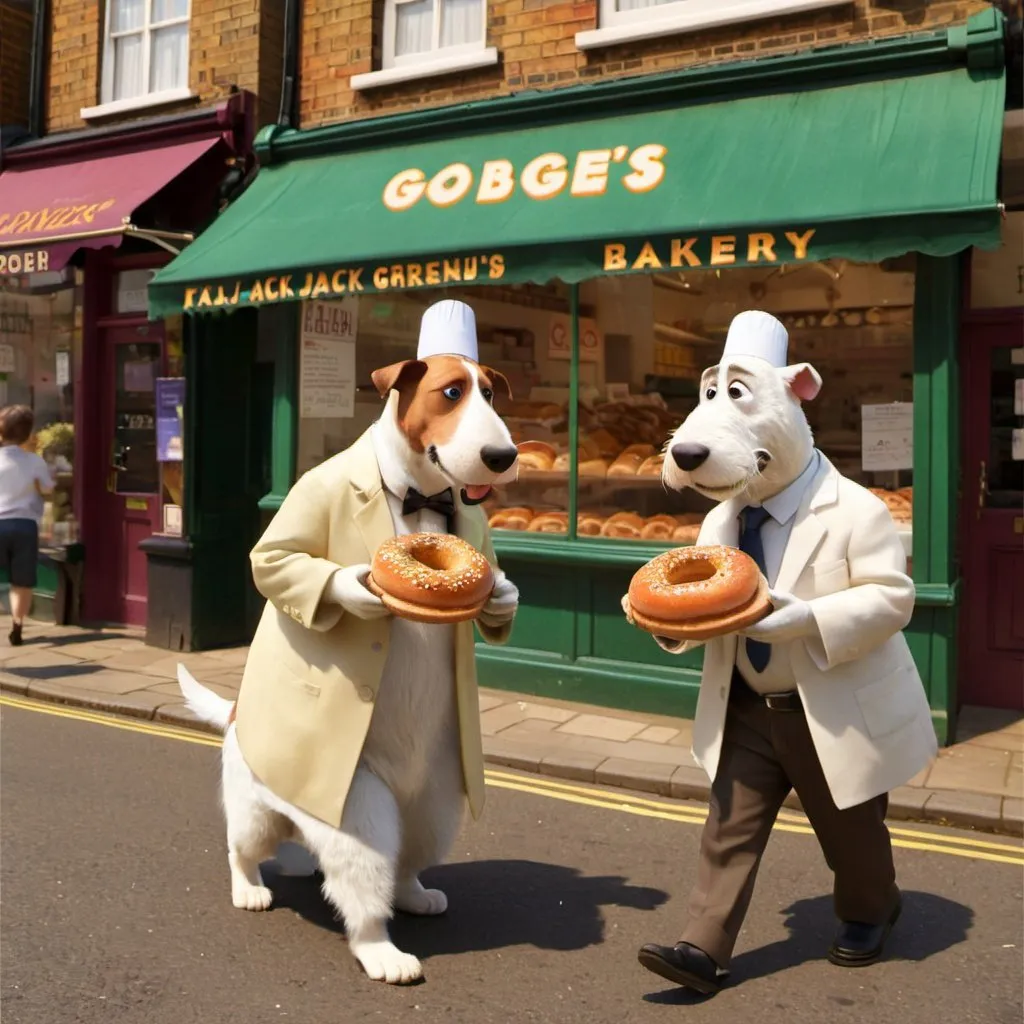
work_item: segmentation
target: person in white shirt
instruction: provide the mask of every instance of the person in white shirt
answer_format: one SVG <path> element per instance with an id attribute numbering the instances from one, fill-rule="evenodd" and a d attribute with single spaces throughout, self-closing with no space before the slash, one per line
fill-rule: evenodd
<path id="1" fill-rule="evenodd" d="M 21 644 L 24 619 L 30 609 L 33 589 L 36 583 L 38 556 L 38 530 L 43 508 L 43 497 L 53 492 L 53 480 L 47 464 L 40 456 L 21 447 L 31 436 L 34 424 L 34 413 L 27 406 L 16 405 L 0 409 L 0 570 L 5 570 L 9 577 L 12 624 L 9 639 L 13 647 Z"/>

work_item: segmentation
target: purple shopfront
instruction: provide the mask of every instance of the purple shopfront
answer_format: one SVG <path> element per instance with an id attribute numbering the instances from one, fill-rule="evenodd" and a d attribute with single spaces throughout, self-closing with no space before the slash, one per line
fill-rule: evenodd
<path id="1" fill-rule="evenodd" d="M 75 528 L 54 529 L 42 543 L 56 562 L 79 565 L 55 614 L 56 620 L 146 625 L 148 597 L 146 541 L 166 533 L 179 536 L 186 467 L 182 437 L 158 450 L 158 396 L 168 378 L 181 381 L 178 391 L 184 394 L 185 342 L 181 318 L 150 322 L 147 315 L 147 285 L 152 273 L 185 247 L 209 222 L 252 170 L 253 97 L 239 92 L 215 108 L 24 144 L 5 151 L 0 179 L 0 276 L 10 303 L 39 304 L 39 297 L 73 287 L 67 342 L 54 341 L 55 358 L 31 356 L 38 369 L 29 384 L 38 386 L 39 372 L 48 373 L 73 413 L 73 487 L 60 515 Z"/>

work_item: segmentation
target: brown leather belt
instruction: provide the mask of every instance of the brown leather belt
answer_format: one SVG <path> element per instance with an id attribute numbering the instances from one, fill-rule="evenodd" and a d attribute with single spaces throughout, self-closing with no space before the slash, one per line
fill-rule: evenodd
<path id="1" fill-rule="evenodd" d="M 797 690 L 780 693 L 757 695 L 771 711 L 792 712 L 802 711 L 802 701 Z"/>
<path id="2" fill-rule="evenodd" d="M 752 699 L 765 704 L 771 711 L 786 712 L 798 712 L 804 710 L 799 693 L 795 690 L 778 693 L 764 694 L 755 691 L 742 676 L 737 668 L 732 676 L 733 692 L 739 691 L 748 699 Z"/>

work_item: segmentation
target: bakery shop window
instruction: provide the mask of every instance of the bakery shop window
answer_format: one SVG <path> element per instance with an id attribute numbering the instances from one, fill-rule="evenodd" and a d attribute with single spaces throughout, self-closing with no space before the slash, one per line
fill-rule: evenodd
<path id="1" fill-rule="evenodd" d="M 69 267 L 61 272 L 36 272 L 18 275 L 0 275 L 0 407 L 14 404 L 30 406 L 34 415 L 34 432 L 24 446 L 45 458 L 55 482 L 54 492 L 43 501 L 39 535 L 41 548 L 60 547 L 79 542 L 79 529 L 72 509 L 76 459 L 74 429 L 75 382 L 81 362 L 83 318 L 83 272 Z"/>
<path id="2" fill-rule="evenodd" d="M 585 539 L 616 539 L 675 545 L 693 543 L 711 502 L 692 491 L 668 492 L 661 483 L 662 450 L 671 432 L 697 404 L 700 372 L 718 361 L 731 318 L 747 308 L 765 309 L 784 321 L 790 334 L 789 362 L 813 362 L 825 381 L 821 396 L 804 406 L 819 448 L 846 475 L 875 490 L 888 504 L 909 552 L 912 500 L 913 258 L 878 266 L 835 261 L 800 266 L 613 277 L 583 283 L 579 288 L 580 387 L 576 534 Z M 515 347 L 532 344 L 531 376 L 504 414 L 522 451 L 519 479 L 498 494 L 490 510 L 492 528 L 566 534 L 568 526 L 569 449 L 568 385 L 571 324 L 557 306 L 568 290 L 554 285 L 546 326 L 530 315 L 531 338 L 517 338 Z"/>
<path id="3" fill-rule="evenodd" d="M 584 541 L 626 541 L 677 546 L 694 542 L 711 502 L 693 491 L 669 492 L 661 483 L 662 451 L 671 433 L 697 403 L 700 372 L 718 361 L 731 318 L 746 308 L 767 309 L 786 324 L 790 337 L 789 362 L 810 361 L 824 377 L 822 394 L 804 406 L 819 448 L 843 473 L 884 495 L 909 549 L 912 499 L 913 259 L 879 265 L 834 261 L 799 266 L 610 277 L 582 283 L 578 291 L 579 375 L 578 430 L 573 436 L 569 404 L 572 363 L 570 288 L 563 284 L 469 287 L 355 297 L 299 304 L 299 474 L 352 444 L 381 413 L 381 402 L 370 380 L 373 369 L 415 356 L 421 317 L 427 307 L 442 298 L 460 299 L 474 308 L 481 362 L 506 375 L 514 397 L 495 401 L 521 451 L 518 480 L 496 487 L 484 507 L 494 530 L 563 537 L 569 534 L 570 494 L 575 486 L 576 535 Z M 571 473 L 573 445 L 578 459 L 575 485 Z"/>

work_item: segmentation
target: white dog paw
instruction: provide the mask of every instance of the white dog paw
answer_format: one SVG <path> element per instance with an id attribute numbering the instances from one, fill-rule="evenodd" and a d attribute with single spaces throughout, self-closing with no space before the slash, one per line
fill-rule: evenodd
<path id="1" fill-rule="evenodd" d="M 425 916 L 436 916 L 446 912 L 448 905 L 448 899 L 443 891 L 436 889 L 426 889 L 419 881 L 415 880 L 401 884 L 396 891 L 394 902 L 395 908 L 406 913 Z"/>
<path id="2" fill-rule="evenodd" d="M 392 984 L 408 984 L 423 978 L 422 964 L 414 955 L 404 953 L 390 942 L 372 942 L 353 947 L 352 951 L 370 979 Z"/>
<path id="3" fill-rule="evenodd" d="M 235 908 L 251 911 L 264 911 L 270 908 L 272 901 L 272 892 L 268 887 L 260 885 L 242 884 L 233 884 L 232 889 L 232 901 Z"/>

